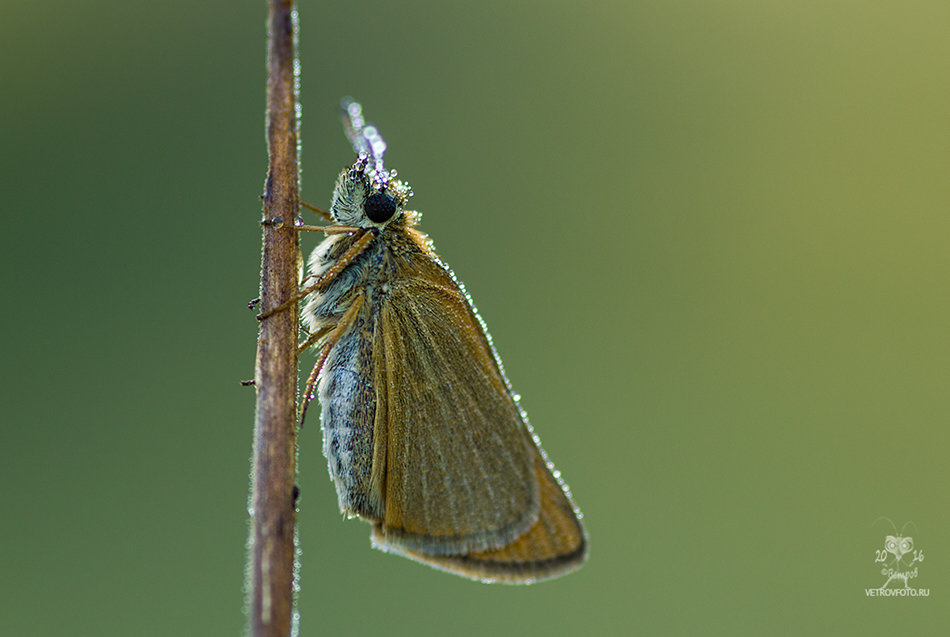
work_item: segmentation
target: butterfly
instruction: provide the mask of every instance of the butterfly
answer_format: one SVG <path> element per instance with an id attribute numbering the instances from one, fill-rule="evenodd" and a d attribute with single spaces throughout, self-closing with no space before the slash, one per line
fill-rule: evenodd
<path id="1" fill-rule="evenodd" d="M 588 544 L 581 516 L 560 476 L 546 457 L 506 377 L 485 325 L 461 282 L 436 253 L 430 239 L 416 228 L 421 214 L 406 208 L 413 191 L 382 164 L 386 145 L 378 130 L 364 121 L 360 104 L 348 99 L 342 103 L 344 127 L 358 157 L 337 178 L 328 213 L 308 205 L 331 223 L 327 226 L 297 226 L 327 234 L 309 258 L 309 274 L 298 297 L 306 299 L 301 316 L 309 336 L 304 345 L 317 351 L 317 359 L 305 389 L 304 411 L 315 390 L 320 402 L 325 454 L 342 513 L 370 522 L 372 546 L 466 577 L 487 582 L 527 583 L 558 576 L 578 568 L 587 558 Z"/>

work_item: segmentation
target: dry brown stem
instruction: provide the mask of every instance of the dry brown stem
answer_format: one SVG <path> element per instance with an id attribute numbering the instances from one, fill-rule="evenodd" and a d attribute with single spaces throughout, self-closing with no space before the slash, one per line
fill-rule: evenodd
<path id="1" fill-rule="evenodd" d="M 261 321 L 255 369 L 256 408 L 250 507 L 251 511 L 248 587 L 249 603 L 248 632 L 253 637 L 285 637 L 291 634 L 293 611 L 294 547 L 295 508 L 293 494 L 295 479 L 298 305 L 294 303 L 287 309 Z M 267 86 L 267 142 L 269 154 L 269 167 L 263 200 L 264 219 L 280 219 L 284 222 L 264 224 L 261 278 L 262 311 L 275 306 L 297 293 L 299 244 L 293 222 L 298 210 L 298 124 L 296 114 L 296 13 L 293 0 L 269 0 Z"/>

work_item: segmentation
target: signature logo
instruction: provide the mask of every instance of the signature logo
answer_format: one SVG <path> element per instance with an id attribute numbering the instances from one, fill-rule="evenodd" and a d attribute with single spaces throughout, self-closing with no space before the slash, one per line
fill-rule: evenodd
<path id="1" fill-rule="evenodd" d="M 885 579 L 880 587 L 865 589 L 866 597 L 886 597 L 929 596 L 929 589 L 911 587 L 910 583 L 919 577 L 919 566 L 925 559 L 924 551 L 915 547 L 914 537 L 904 535 L 906 528 L 914 523 L 906 522 L 899 532 L 895 524 L 888 518 L 881 517 L 876 521 L 887 520 L 892 526 L 894 534 L 885 536 L 883 546 L 874 552 L 874 563 L 880 566 L 880 575 Z"/>

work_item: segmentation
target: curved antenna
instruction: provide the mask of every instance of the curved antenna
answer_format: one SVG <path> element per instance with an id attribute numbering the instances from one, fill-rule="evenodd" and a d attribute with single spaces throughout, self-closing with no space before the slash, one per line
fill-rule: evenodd
<path id="1" fill-rule="evenodd" d="M 357 154 L 373 159 L 373 166 L 377 188 L 381 190 L 386 188 L 389 180 L 384 168 L 383 157 L 387 147 L 386 143 L 375 126 L 368 125 L 363 117 L 361 104 L 346 96 L 341 102 L 341 116 L 345 132 Z"/>
<path id="2" fill-rule="evenodd" d="M 881 516 L 874 521 L 871 526 L 876 525 L 878 521 L 884 520 L 889 521 L 891 525 L 894 530 L 894 532 L 899 534 L 896 525 L 890 518 L 885 516 Z"/>

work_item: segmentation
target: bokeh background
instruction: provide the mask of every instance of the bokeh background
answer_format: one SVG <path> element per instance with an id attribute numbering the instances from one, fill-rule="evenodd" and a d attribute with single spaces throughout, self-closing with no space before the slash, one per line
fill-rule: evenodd
<path id="1" fill-rule="evenodd" d="M 585 513 L 592 546 L 589 564 L 568 578 L 529 587 L 489 587 L 370 550 L 367 526 L 338 515 L 315 420 L 300 435 L 301 634 L 481 635 L 486 634 L 937 634 L 950 628 L 950 514 L 948 444 L 950 361 L 950 179 L 950 5 L 946 2 L 685 1 L 312 3 L 300 1 L 304 198 L 326 206 L 334 177 L 353 158 L 336 117 L 339 97 L 355 95 L 389 142 L 388 164 L 412 183 L 425 229 L 473 295 L 537 430 Z M 265 2 L 7 2 L 0 11 L 0 181 L 3 185 L 0 482 L 0 632 L 9 635 L 240 635 L 254 394 L 237 381 L 252 376 L 257 323 L 244 304 L 258 293 L 260 195 L 265 174 L 264 107 Z M 895 527 L 925 552 L 914 586 L 931 589 L 931 598 L 868 599 L 864 590 L 884 583 L 874 555 Z"/>

